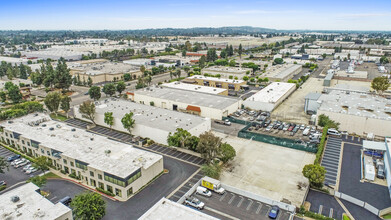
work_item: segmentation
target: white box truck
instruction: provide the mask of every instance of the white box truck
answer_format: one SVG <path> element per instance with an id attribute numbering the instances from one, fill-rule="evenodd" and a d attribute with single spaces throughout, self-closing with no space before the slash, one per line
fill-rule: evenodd
<path id="1" fill-rule="evenodd" d="M 220 194 L 224 194 L 225 190 L 225 189 L 221 187 L 220 181 L 206 176 L 202 179 L 201 184 L 202 186 L 210 190 Z"/>

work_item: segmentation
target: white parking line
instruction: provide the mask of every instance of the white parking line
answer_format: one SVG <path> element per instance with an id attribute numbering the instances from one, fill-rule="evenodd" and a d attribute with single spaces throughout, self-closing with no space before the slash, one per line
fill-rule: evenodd
<path id="1" fill-rule="evenodd" d="M 235 194 L 231 193 L 233 196 L 229 201 L 228 204 L 231 204 L 235 197 L 236 197 Z"/>
<path id="2" fill-rule="evenodd" d="M 253 202 L 251 199 L 248 199 L 250 202 L 247 207 L 246 210 L 248 211 L 250 208 Z"/>
<path id="3" fill-rule="evenodd" d="M 242 198 L 241 199 L 238 204 L 237 207 L 240 207 L 244 199 L 242 196 L 238 196 Z"/>
<path id="4" fill-rule="evenodd" d="M 269 207 L 267 212 L 266 212 L 265 216 L 268 217 L 268 215 L 271 209 L 271 207 Z"/>
<path id="5" fill-rule="evenodd" d="M 260 210 L 262 206 L 262 204 L 258 202 L 257 202 L 259 205 L 257 211 L 256 209 L 256 214 L 259 214 Z"/>
<path id="6" fill-rule="evenodd" d="M 333 210 L 334 209 L 330 208 L 329 217 L 332 218 L 333 214 Z"/>
<path id="7" fill-rule="evenodd" d="M 228 193 L 224 193 L 219 200 L 220 201 L 222 201 Z"/>
<path id="8" fill-rule="evenodd" d="M 51 201 L 57 198 L 57 196 L 55 196 L 49 200 L 51 200 Z"/>
<path id="9" fill-rule="evenodd" d="M 321 214 L 322 212 L 323 206 L 321 204 L 319 207 L 318 214 Z"/>

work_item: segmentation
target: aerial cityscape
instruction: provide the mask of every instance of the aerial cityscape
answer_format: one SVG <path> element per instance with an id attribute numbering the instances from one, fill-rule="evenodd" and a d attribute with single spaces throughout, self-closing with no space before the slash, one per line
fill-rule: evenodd
<path id="1" fill-rule="evenodd" d="M 245 1 L 122 1 L 30 1 L 3 1 L 0 8 L 0 219 L 9 220 L 209 220 L 370 220 L 391 219 L 391 1 L 377 0 L 371 2 L 358 0 L 316 2 L 307 0 Z"/>

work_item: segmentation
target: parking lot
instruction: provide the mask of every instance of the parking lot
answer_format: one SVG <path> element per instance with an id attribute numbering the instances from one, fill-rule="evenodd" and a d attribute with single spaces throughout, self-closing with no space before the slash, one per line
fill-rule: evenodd
<path id="1" fill-rule="evenodd" d="M 336 185 L 337 181 L 341 151 L 341 142 L 342 142 L 341 138 L 337 138 L 329 136 L 327 140 L 327 144 L 326 145 L 321 163 L 322 166 L 326 168 L 325 183 L 327 185 Z"/>
<path id="2" fill-rule="evenodd" d="M 182 152 L 172 148 L 163 146 L 157 144 L 153 144 L 153 145 L 147 147 L 147 149 L 152 150 L 150 151 L 156 152 L 163 155 L 167 155 L 178 159 L 183 160 L 196 165 L 201 165 L 205 163 L 205 160 L 200 157 L 186 153 Z"/>
<path id="3" fill-rule="evenodd" d="M 72 126 L 80 128 L 86 129 L 88 125 L 91 125 L 92 123 L 87 122 L 80 120 L 71 118 L 69 119 L 68 119 L 64 122 Z"/>
<path id="4" fill-rule="evenodd" d="M 324 215 L 324 216 L 334 218 L 339 220 L 343 218 L 342 216 L 344 212 L 344 210 L 333 196 L 327 194 L 312 190 L 310 190 L 307 196 L 306 202 L 307 201 L 311 204 L 310 209 L 312 212 Z"/>
<path id="5" fill-rule="evenodd" d="M 13 185 L 17 183 L 24 182 L 31 177 L 38 175 L 42 172 L 41 171 L 33 172 L 35 173 L 29 175 L 22 171 L 22 167 L 18 168 L 14 168 L 9 162 L 9 170 L 5 169 L 4 173 L 0 173 L 0 181 L 1 181 L 5 180 L 7 184 L 7 188 L 9 188 L 13 186 Z M 3 147 L 0 147 L 0 156 L 5 158 L 3 159 L 7 159 L 10 156 L 14 155 L 14 153 Z"/>
<path id="6" fill-rule="evenodd" d="M 213 212 L 215 210 L 229 215 L 236 218 L 241 219 L 269 219 L 268 215 L 270 210 L 271 210 L 271 206 L 269 205 L 249 198 L 232 192 L 227 191 L 222 195 L 213 192 L 211 197 L 205 197 L 200 195 L 194 194 L 193 196 L 197 198 L 201 201 L 205 203 L 205 209 Z M 290 213 L 281 209 L 276 219 L 283 220 L 288 220 L 290 217 Z"/>
<path id="7" fill-rule="evenodd" d="M 134 143 L 133 138 L 130 134 L 126 134 L 112 129 L 100 126 L 96 126 L 88 130 L 90 131 L 104 136 L 106 136 L 111 139 L 119 141 L 126 143 Z"/>
<path id="8" fill-rule="evenodd" d="M 190 179 L 179 189 L 172 195 L 169 197 L 168 198 L 173 201 L 176 202 L 187 192 L 204 176 L 201 171 L 199 171 Z"/>

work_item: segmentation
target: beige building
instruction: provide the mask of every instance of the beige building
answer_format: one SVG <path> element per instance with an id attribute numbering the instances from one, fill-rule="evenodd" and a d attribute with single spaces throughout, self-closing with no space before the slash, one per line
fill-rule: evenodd
<path id="1" fill-rule="evenodd" d="M 261 76 L 269 78 L 270 81 L 278 81 L 285 82 L 292 78 L 295 75 L 301 72 L 302 68 L 302 66 L 301 65 L 293 64 L 284 64 L 280 65 L 276 65 L 269 68 L 268 69 L 266 73 Z"/>
<path id="2" fill-rule="evenodd" d="M 238 77 L 236 78 L 241 79 L 246 75 L 246 72 L 252 73 L 253 70 L 249 68 L 234 67 L 220 66 L 213 66 L 206 68 L 202 69 L 202 72 L 203 76 L 205 74 L 216 75 L 220 74 L 222 78 L 227 78 L 227 80 L 230 76 L 234 77 Z"/>
<path id="3" fill-rule="evenodd" d="M 71 209 L 63 204 L 59 202 L 54 204 L 49 200 L 40 194 L 40 190 L 38 186 L 37 186 L 32 183 L 27 183 L 27 184 L 17 187 L 1 195 L 0 196 L 1 205 L 0 206 L 0 219 L 13 219 L 17 220 L 18 219 L 22 220 L 27 219 L 54 220 L 72 220 L 73 218 Z"/>
<path id="4" fill-rule="evenodd" d="M 242 89 L 247 85 L 246 81 L 242 80 L 229 79 L 213 77 L 207 77 L 200 75 L 194 75 L 192 76 L 182 80 L 183 83 L 194 84 L 211 87 L 227 89 L 227 90 L 231 90 L 238 91 Z"/>
<path id="5" fill-rule="evenodd" d="M 228 89 L 213 87 L 206 86 L 202 85 L 200 85 L 185 83 L 178 81 L 177 82 L 165 83 L 160 86 L 171 88 L 192 91 L 196 91 L 196 92 L 212 94 L 217 95 L 223 95 L 227 96 L 228 94 Z"/>
<path id="6" fill-rule="evenodd" d="M 78 177 L 81 183 L 90 187 L 103 189 L 112 193 L 120 200 L 125 201 L 163 171 L 163 156 L 146 151 L 137 149 L 129 145 L 107 139 L 107 138 L 79 129 L 74 128 L 64 123 L 51 120 L 49 115 L 41 114 L 32 114 L 12 120 L 12 123 L 6 122 L 0 123 L 1 130 L 0 137 L 3 142 L 33 157 L 44 156 L 48 158 L 52 166 L 68 174 L 73 174 Z"/>
<path id="7" fill-rule="evenodd" d="M 122 63 L 111 62 L 106 60 L 100 59 L 92 60 L 76 62 L 72 62 L 70 69 L 71 69 L 70 73 L 72 76 L 79 76 L 81 81 L 85 80 L 87 83 L 88 77 L 91 77 L 93 84 L 105 82 L 111 82 L 117 80 L 117 81 L 122 79 L 124 74 L 128 73 L 135 79 L 142 74 L 140 67 Z"/>

